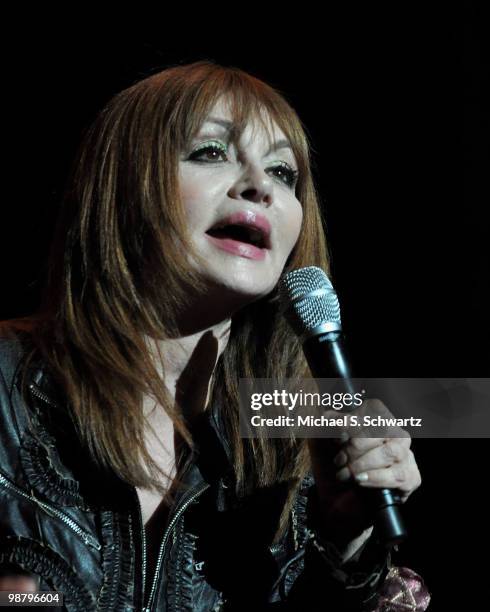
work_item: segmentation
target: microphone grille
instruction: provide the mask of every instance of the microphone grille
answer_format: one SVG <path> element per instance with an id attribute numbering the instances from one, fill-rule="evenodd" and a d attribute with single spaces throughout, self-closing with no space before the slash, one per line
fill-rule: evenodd
<path id="1" fill-rule="evenodd" d="M 309 266 L 292 271 L 282 276 L 279 282 L 279 293 L 282 304 L 282 309 L 298 336 L 305 338 L 322 333 L 341 330 L 341 322 L 339 302 L 335 291 L 325 272 L 321 268 L 314 266 Z"/>

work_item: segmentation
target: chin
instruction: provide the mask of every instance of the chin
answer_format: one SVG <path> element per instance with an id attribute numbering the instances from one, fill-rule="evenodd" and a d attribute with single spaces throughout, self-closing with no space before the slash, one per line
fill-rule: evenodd
<path id="1" fill-rule="evenodd" d="M 244 274 L 240 275 L 235 274 L 232 278 L 222 275 L 211 275 L 207 277 L 210 284 L 211 293 L 215 289 L 219 300 L 228 300 L 232 303 L 238 304 L 242 303 L 243 306 L 261 299 L 270 293 L 274 288 L 277 283 L 276 279 L 271 280 L 269 276 L 267 279 L 251 278 L 250 272 L 248 275 Z"/>

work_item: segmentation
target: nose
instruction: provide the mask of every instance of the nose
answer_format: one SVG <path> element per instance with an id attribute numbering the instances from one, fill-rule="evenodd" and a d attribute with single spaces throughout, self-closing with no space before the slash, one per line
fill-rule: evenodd
<path id="1" fill-rule="evenodd" d="M 229 197 L 236 199 L 241 199 L 250 201 L 261 204 L 262 203 L 268 207 L 272 204 L 274 196 L 273 191 L 273 183 L 271 178 L 261 169 L 250 164 L 245 171 L 230 189 L 228 193 Z"/>

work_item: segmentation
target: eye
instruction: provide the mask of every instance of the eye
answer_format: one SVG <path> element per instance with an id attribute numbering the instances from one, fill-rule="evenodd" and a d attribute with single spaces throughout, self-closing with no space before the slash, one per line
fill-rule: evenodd
<path id="1" fill-rule="evenodd" d="M 227 147 L 218 141 L 211 141 L 200 144 L 189 156 L 189 160 L 207 163 L 212 163 L 220 160 L 220 156 L 225 161 L 227 161 L 226 155 L 227 151 Z"/>
<path id="2" fill-rule="evenodd" d="M 290 167 L 286 162 L 281 162 L 280 164 L 269 168 L 266 170 L 274 172 L 277 177 L 289 187 L 293 188 L 296 184 L 299 172 Z"/>

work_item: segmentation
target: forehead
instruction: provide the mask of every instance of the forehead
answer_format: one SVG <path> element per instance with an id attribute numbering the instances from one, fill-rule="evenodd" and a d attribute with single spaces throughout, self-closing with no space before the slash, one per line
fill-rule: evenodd
<path id="1" fill-rule="evenodd" d="M 256 117 L 252 118 L 244 125 L 242 134 L 251 137 L 257 137 L 275 141 L 283 140 L 287 140 L 287 137 L 270 115 L 264 109 L 260 109 L 260 118 Z M 203 127 L 215 126 L 218 129 L 232 131 L 235 129 L 234 119 L 231 109 L 230 102 L 225 96 L 221 96 L 216 103 L 212 106 L 203 122 Z"/>

